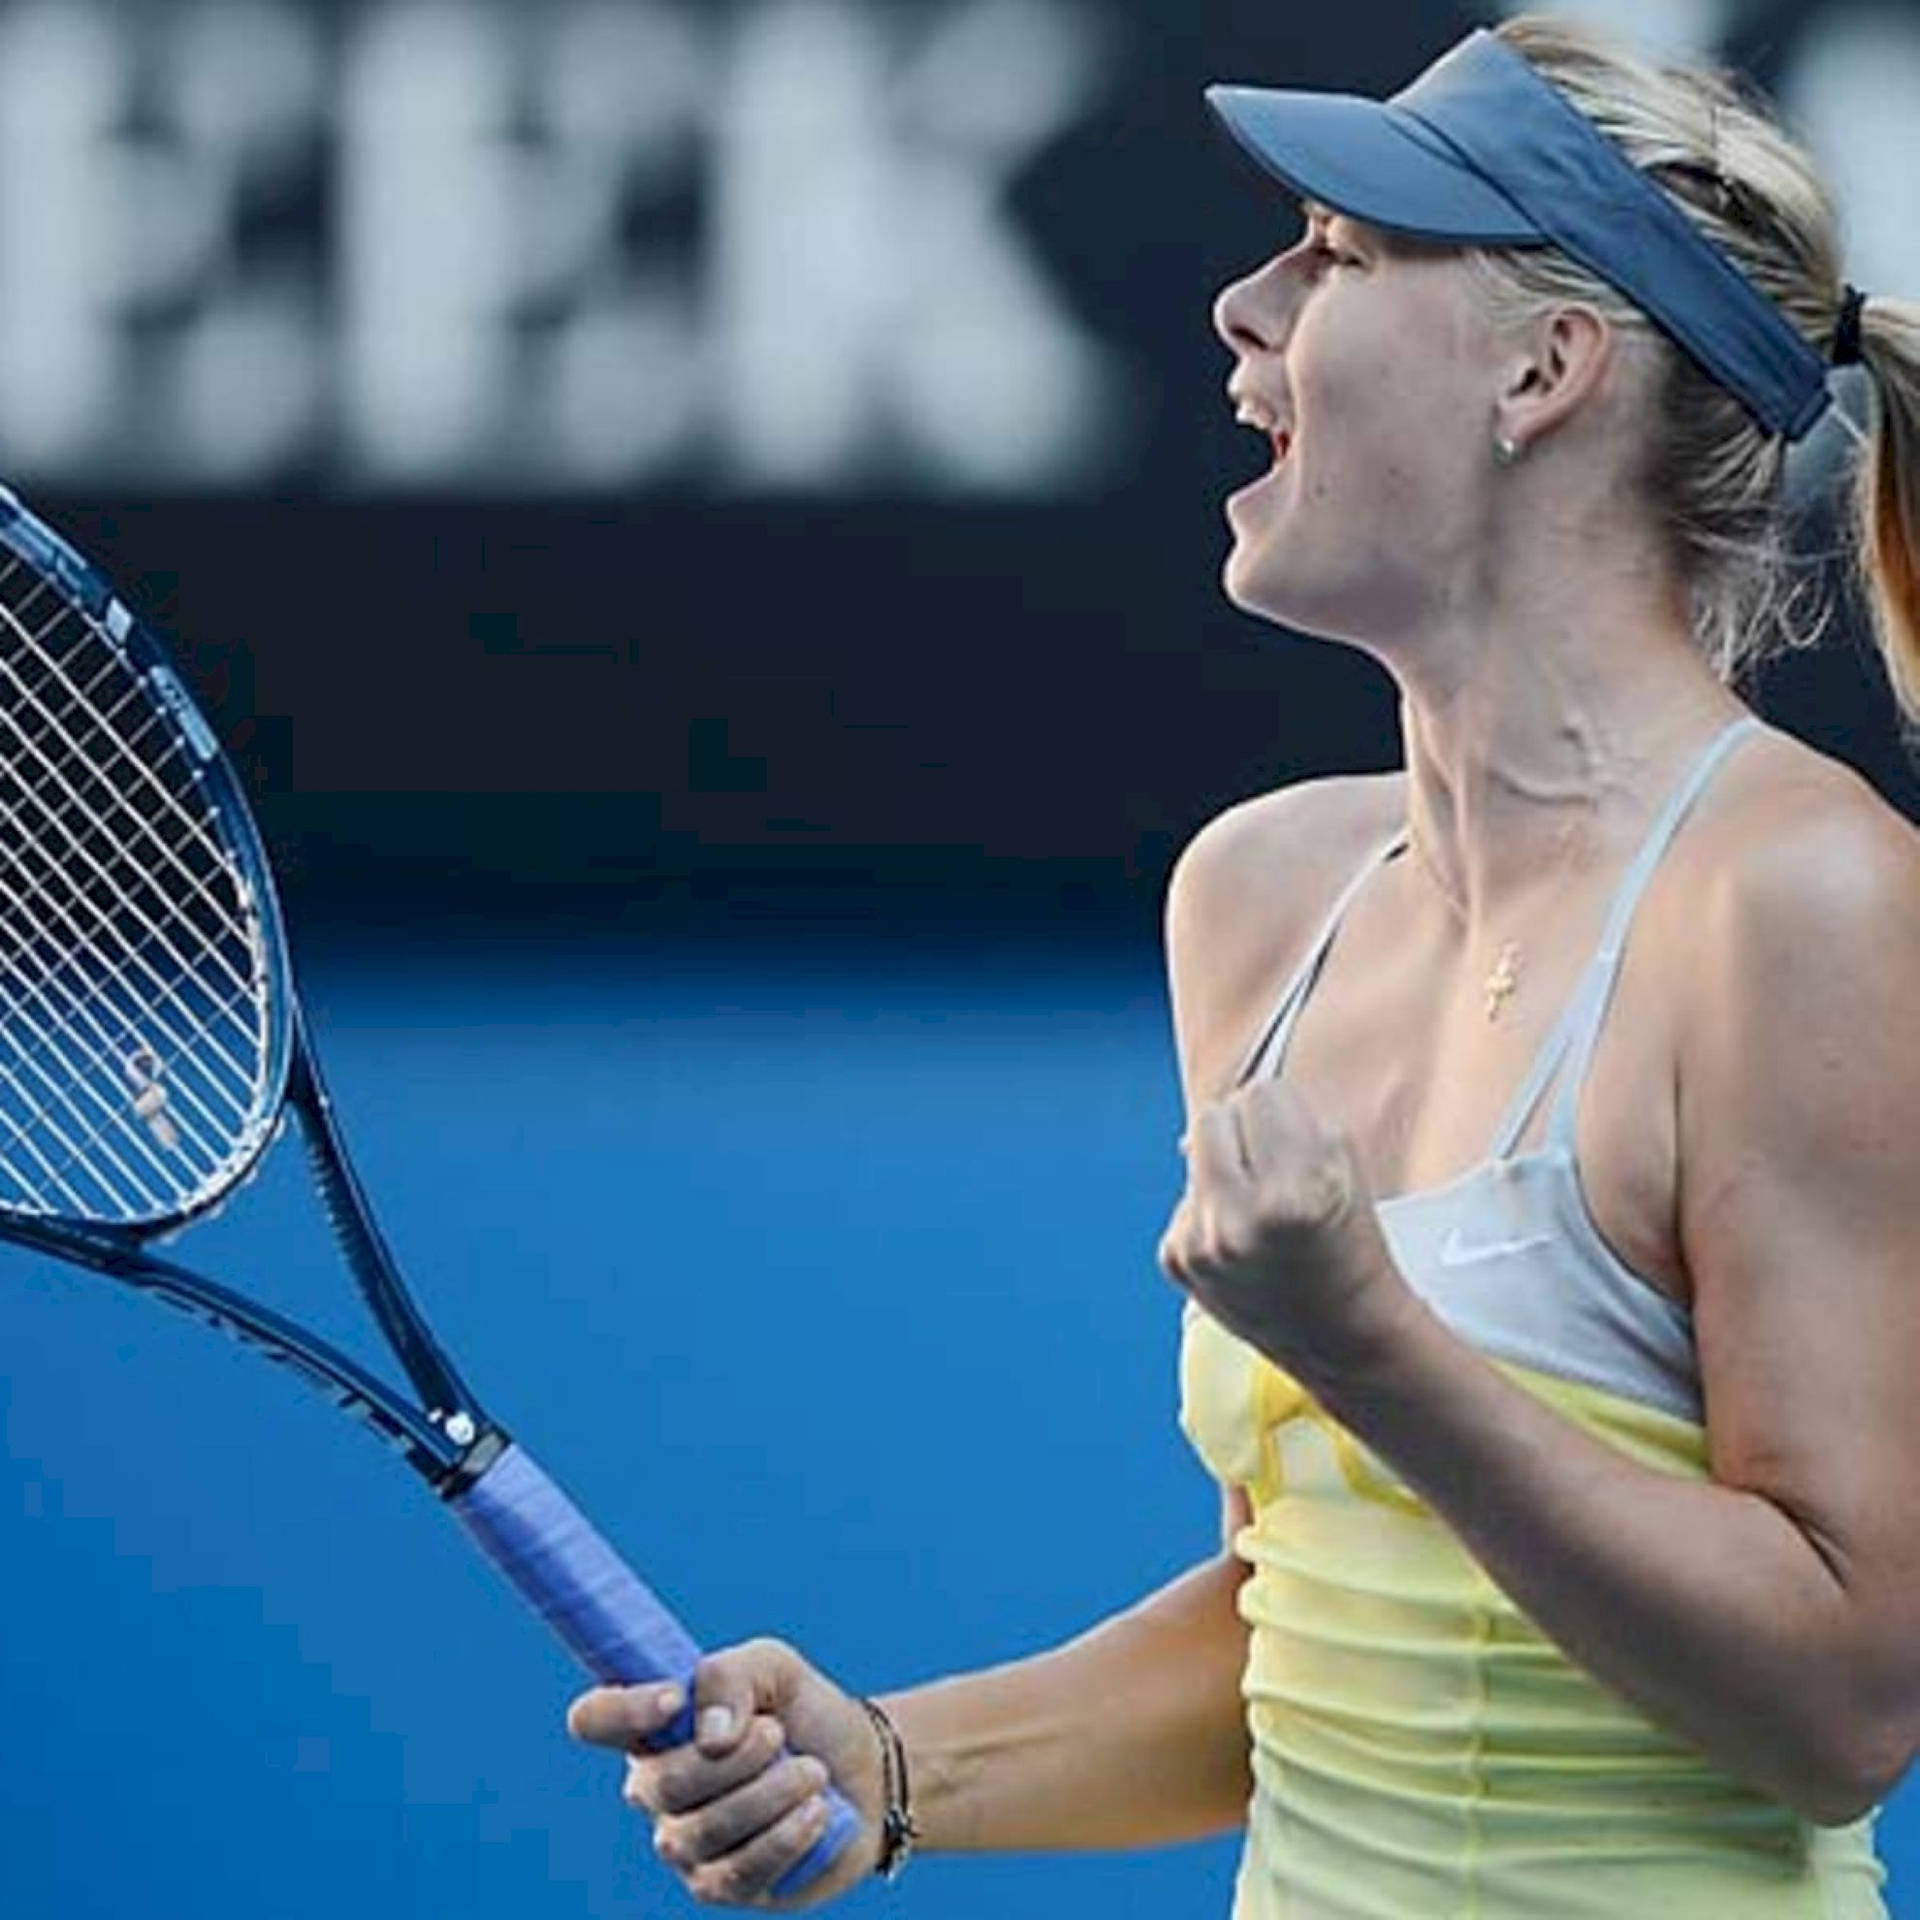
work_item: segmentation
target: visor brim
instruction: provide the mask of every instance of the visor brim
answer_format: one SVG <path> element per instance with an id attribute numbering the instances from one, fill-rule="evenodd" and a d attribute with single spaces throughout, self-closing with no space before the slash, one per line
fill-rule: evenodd
<path id="1" fill-rule="evenodd" d="M 1268 172 L 1300 196 L 1385 229 L 1438 240 L 1488 244 L 1538 244 L 1547 238 L 1534 222 L 1490 182 L 1464 164 L 1441 137 L 1412 116 L 1382 102 L 1349 95 L 1217 85 L 1206 89 L 1206 102 L 1236 142 Z"/>

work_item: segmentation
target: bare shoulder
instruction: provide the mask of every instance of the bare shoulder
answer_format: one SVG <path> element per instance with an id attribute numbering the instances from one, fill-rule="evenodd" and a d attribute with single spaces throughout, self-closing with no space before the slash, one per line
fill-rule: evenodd
<path id="1" fill-rule="evenodd" d="M 1881 1015 L 1910 1018 L 1912 983 L 1920 966 L 1920 832 L 1854 770 L 1786 734 L 1770 732 L 1715 810 L 1674 878 L 1668 921 L 1686 942 L 1690 964 L 1676 971 L 1684 1001 L 1680 1031 L 1703 1044 L 1750 1044 L 1755 1020 L 1810 1041 L 1824 1024 L 1853 1022 L 1856 1033 Z"/>
<path id="2" fill-rule="evenodd" d="M 1165 935 L 1176 1039 L 1188 1102 L 1217 1097 L 1344 883 L 1405 814 L 1405 776 L 1396 774 L 1336 776 L 1304 781 L 1242 801 L 1214 817 L 1188 843 L 1173 867 L 1166 896 Z"/>
<path id="3" fill-rule="evenodd" d="M 1782 942 L 1805 958 L 1812 951 L 1836 960 L 1835 944 L 1882 945 L 1884 937 L 1910 936 L 1920 915 L 1920 832 L 1855 770 L 1785 733 L 1770 731 L 1697 839 L 1679 890 L 1690 902 L 1691 937 L 1710 955 L 1746 950 L 1756 959 Z"/>

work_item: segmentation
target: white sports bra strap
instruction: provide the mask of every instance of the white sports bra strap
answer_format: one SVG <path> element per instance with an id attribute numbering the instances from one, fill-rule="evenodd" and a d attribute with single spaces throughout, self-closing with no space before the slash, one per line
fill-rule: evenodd
<path id="1" fill-rule="evenodd" d="M 1246 1055 L 1230 1086 L 1237 1090 L 1263 1069 L 1270 1075 L 1278 1071 L 1300 1009 L 1319 974 L 1339 928 L 1358 892 L 1375 871 L 1407 845 L 1408 832 L 1404 826 L 1364 861 L 1339 896 L 1303 960 L 1295 970 L 1266 1025 Z"/>
<path id="2" fill-rule="evenodd" d="M 1547 1143 L 1571 1153 L 1578 1097 L 1610 1002 L 1628 929 L 1640 900 L 1662 855 L 1686 816 L 1725 758 L 1740 741 L 1761 729 L 1760 720 L 1747 714 L 1729 725 L 1710 744 L 1663 810 L 1618 888 L 1596 953 L 1568 1010 L 1566 1049 L 1568 1061 L 1547 1127 Z"/>

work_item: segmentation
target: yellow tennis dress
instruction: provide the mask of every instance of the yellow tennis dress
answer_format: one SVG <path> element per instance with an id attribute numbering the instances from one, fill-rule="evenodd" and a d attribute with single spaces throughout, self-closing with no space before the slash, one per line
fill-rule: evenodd
<path id="1" fill-rule="evenodd" d="M 1190 1303 L 1182 1332 L 1182 1426 L 1213 1474 L 1248 1493 L 1253 1517 L 1235 1541 L 1250 1570 L 1239 1599 L 1250 1637 L 1244 1684 L 1255 1782 L 1233 1920 L 1887 1920 L 1871 1819 L 1823 1829 L 1732 1778 L 1577 1667 L 1496 1586 L 1439 1517 L 1284 1374 Z M 1406 1278 L 1455 1331 L 1563 1415 L 1657 1471 L 1706 1478 L 1706 1441 L 1689 1315 L 1615 1257 L 1588 1215 L 1573 1159 L 1573 1117 L 1634 907 L 1664 847 L 1723 755 L 1758 724 L 1742 718 L 1713 742 L 1664 809 L 1616 893 L 1599 949 L 1482 1162 L 1456 1181 L 1383 1201 L 1380 1219 Z M 1346 908 L 1370 872 L 1405 846 L 1404 831 L 1369 861 L 1343 895 L 1241 1075 L 1274 1071 Z M 1511 1151 L 1543 1093 L 1564 1067 L 1540 1148 Z"/>

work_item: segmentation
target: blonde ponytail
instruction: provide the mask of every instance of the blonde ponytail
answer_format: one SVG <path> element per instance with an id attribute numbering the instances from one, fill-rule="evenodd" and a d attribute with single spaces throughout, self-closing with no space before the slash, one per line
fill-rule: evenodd
<path id="1" fill-rule="evenodd" d="M 1896 699 L 1910 728 L 1920 727 L 1920 306 L 1872 297 L 1862 311 L 1862 359 L 1872 376 L 1874 401 L 1870 448 L 1860 467 L 1858 493 L 1860 564 L 1876 637 Z"/>

